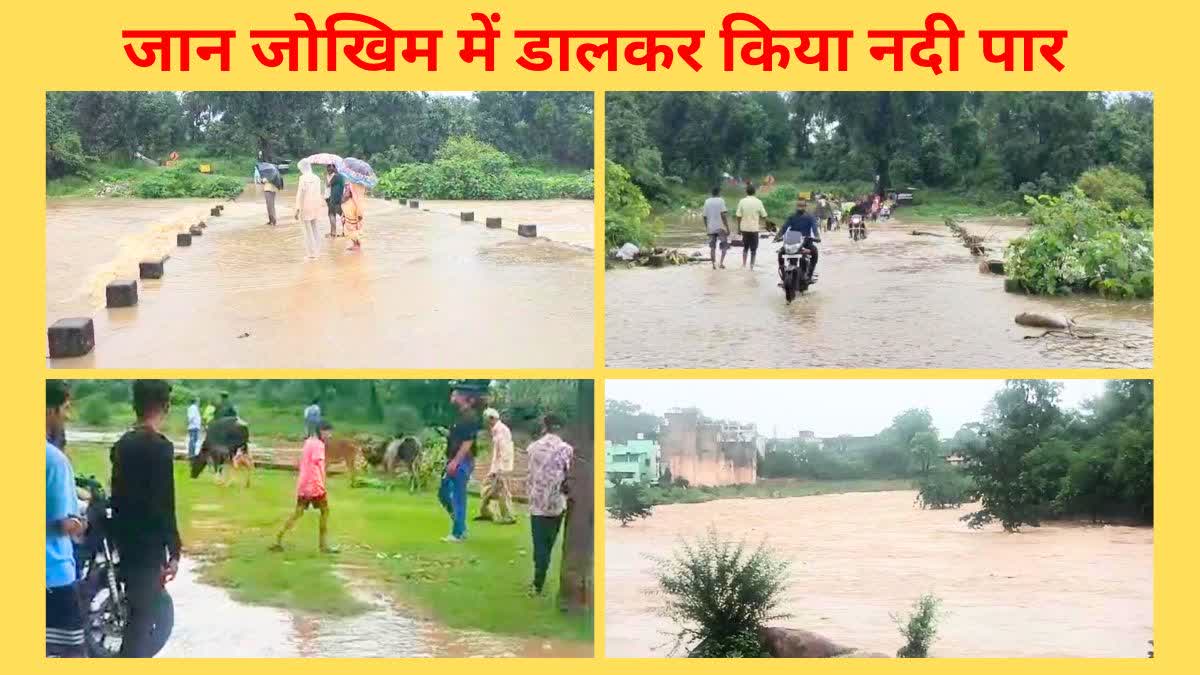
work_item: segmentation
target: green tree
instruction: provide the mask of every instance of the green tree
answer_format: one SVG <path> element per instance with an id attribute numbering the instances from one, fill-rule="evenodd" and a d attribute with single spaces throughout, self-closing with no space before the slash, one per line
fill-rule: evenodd
<path id="1" fill-rule="evenodd" d="M 606 509 L 610 516 L 620 522 L 622 527 L 626 527 L 633 521 L 650 517 L 653 511 L 653 507 L 649 502 L 644 488 L 640 483 L 633 481 L 620 481 L 608 492 L 611 499 L 607 499 Z"/>

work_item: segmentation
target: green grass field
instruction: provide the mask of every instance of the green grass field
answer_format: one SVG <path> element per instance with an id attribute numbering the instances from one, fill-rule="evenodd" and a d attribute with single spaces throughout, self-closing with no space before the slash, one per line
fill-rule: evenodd
<path id="1" fill-rule="evenodd" d="M 330 615 L 348 615 L 364 610 L 339 575 L 349 570 L 367 581 L 383 585 L 400 605 L 452 628 L 484 630 L 492 633 L 591 642 L 592 617 L 569 616 L 559 611 L 553 591 L 558 585 L 559 554 L 553 560 L 544 598 L 529 599 L 525 594 L 533 570 L 528 517 L 523 515 L 513 526 L 469 522 L 469 542 L 460 546 L 439 541 L 449 530 L 449 520 L 432 491 L 413 495 L 402 489 L 349 488 L 346 476 L 329 478 L 330 539 L 342 552 L 331 556 L 317 552 L 317 512 L 307 512 L 290 534 L 282 554 L 267 551 L 277 531 L 294 506 L 295 473 L 259 469 L 250 488 L 216 485 L 210 473 L 191 480 L 183 463 L 176 464 L 177 515 L 186 551 L 203 559 L 202 580 L 227 588 L 238 601 Z M 106 482 L 110 471 L 106 446 L 79 443 L 70 448 L 76 474 L 94 474 Z M 477 508 L 477 498 L 469 499 L 470 508 Z"/>
<path id="2" fill-rule="evenodd" d="M 48 198 L 63 197 L 93 197 L 107 184 L 127 183 L 131 185 L 169 169 L 162 166 L 152 166 L 137 159 L 122 162 L 98 161 L 88 165 L 89 176 L 70 175 L 46 180 L 46 194 Z M 239 157 L 217 157 L 196 149 L 179 148 L 181 161 L 194 161 L 211 165 L 213 175 L 235 176 L 249 181 L 252 175 L 255 161 L 251 155 Z"/>

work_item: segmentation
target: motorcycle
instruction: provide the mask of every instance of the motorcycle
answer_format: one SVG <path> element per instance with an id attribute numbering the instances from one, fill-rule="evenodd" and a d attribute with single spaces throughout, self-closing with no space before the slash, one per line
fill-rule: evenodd
<path id="1" fill-rule="evenodd" d="M 861 214 L 855 214 L 850 217 L 848 232 L 852 241 L 858 241 L 867 238 L 866 227 L 865 220 Z"/>
<path id="2" fill-rule="evenodd" d="M 786 243 L 785 241 L 780 250 L 782 261 L 782 267 L 779 273 L 781 278 L 781 284 L 784 290 L 786 302 L 790 304 L 798 294 L 805 292 L 814 281 L 809 275 L 811 254 L 800 242 Z"/>
<path id="3" fill-rule="evenodd" d="M 76 486 L 87 527 L 82 538 L 75 542 L 74 550 L 79 582 L 79 597 L 84 617 L 85 644 L 89 658 L 113 658 L 119 655 L 128 619 L 128 601 L 125 591 L 125 585 L 119 574 L 119 554 L 110 535 L 111 511 L 108 498 L 102 484 L 93 476 L 76 477 Z M 155 622 L 151 633 L 152 655 L 162 651 L 173 629 L 174 607 L 171 597 L 164 586 L 155 608 Z"/>

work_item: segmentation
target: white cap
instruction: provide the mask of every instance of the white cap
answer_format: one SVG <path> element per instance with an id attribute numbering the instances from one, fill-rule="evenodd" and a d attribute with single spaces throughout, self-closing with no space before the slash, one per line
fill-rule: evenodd
<path id="1" fill-rule="evenodd" d="M 483 413 L 483 417 L 486 419 L 500 419 L 500 413 L 496 409 L 492 408 L 487 408 Z"/>

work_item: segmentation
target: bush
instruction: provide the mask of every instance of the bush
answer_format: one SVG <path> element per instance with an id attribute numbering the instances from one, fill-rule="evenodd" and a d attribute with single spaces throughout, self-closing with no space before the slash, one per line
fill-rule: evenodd
<path id="1" fill-rule="evenodd" d="M 606 499 L 606 509 L 611 516 L 620 522 L 622 527 L 626 527 L 630 523 L 638 519 L 649 518 L 652 514 L 652 507 L 649 503 L 643 486 L 636 482 L 630 481 L 620 481 L 609 492 Z"/>
<path id="2" fill-rule="evenodd" d="M 112 416 L 111 404 L 106 400 L 99 396 L 91 396 L 82 402 L 80 409 L 80 417 L 83 422 L 90 426 L 98 427 L 106 425 L 110 420 Z"/>
<path id="3" fill-rule="evenodd" d="M 651 209 L 650 204 L 624 167 L 610 160 L 606 160 L 605 179 L 605 244 L 607 249 L 618 248 L 626 243 L 632 243 L 642 248 L 652 247 L 662 229 L 647 219 Z"/>
<path id="4" fill-rule="evenodd" d="M 106 382 L 101 385 L 106 399 L 112 403 L 131 402 L 131 384 L 123 380 L 114 380 Z"/>
<path id="5" fill-rule="evenodd" d="M 135 197 L 148 198 L 176 198 L 185 197 L 229 199 L 238 196 L 244 189 L 244 182 L 240 179 L 230 176 L 199 173 L 196 167 L 184 162 L 181 166 L 154 172 L 138 180 L 133 184 L 132 193 Z"/>
<path id="6" fill-rule="evenodd" d="M 1127 209 L 1118 213 L 1105 204 L 1091 199 L 1077 189 L 1057 197 L 1042 196 L 1037 199 L 1027 198 L 1030 208 L 1029 214 L 1034 227 L 1029 234 L 1011 241 L 1006 252 L 1006 274 L 1031 292 L 1050 295 L 1090 289 L 1115 297 L 1149 297 L 1153 295 L 1153 232 L 1144 227 L 1137 213 Z"/>
<path id="7" fill-rule="evenodd" d="M 797 186 L 790 184 L 778 184 L 764 195 L 759 195 L 767 212 L 769 219 L 781 226 L 788 216 L 795 212 L 797 198 L 801 191 Z M 731 216 L 735 215 L 731 209 Z"/>
<path id="8" fill-rule="evenodd" d="M 933 469 L 915 482 L 918 492 L 917 500 L 921 508 L 937 509 L 958 508 L 964 503 L 970 501 L 973 495 L 973 486 L 969 477 L 960 471 L 950 466 L 944 466 Z"/>
<path id="9" fill-rule="evenodd" d="M 1106 204 L 1115 211 L 1131 208 L 1141 207 L 1147 205 L 1145 182 L 1137 176 L 1120 170 L 1112 166 L 1099 167 L 1082 173 L 1075 185 L 1090 199 Z"/>
<path id="10" fill-rule="evenodd" d="M 744 542 L 734 543 L 723 539 L 714 529 L 710 529 L 705 537 L 694 543 L 684 542 L 671 559 L 655 559 L 657 585 L 664 599 L 662 614 L 677 623 L 675 650 L 687 645 L 694 656 L 751 657 L 766 656 L 762 644 L 753 638 L 766 623 L 789 616 L 778 611 L 788 574 L 789 564 L 777 558 L 764 544 L 750 552 Z"/>
<path id="11" fill-rule="evenodd" d="M 906 639 L 906 644 L 897 651 L 897 658 L 928 658 L 929 648 L 936 638 L 940 602 L 933 594 L 924 594 L 913 604 L 913 612 L 905 619 L 893 615 L 893 620 L 897 622 L 901 635 Z"/>
<path id="12" fill-rule="evenodd" d="M 424 422 L 418 409 L 410 405 L 397 405 L 388 409 L 388 426 L 395 434 L 401 436 L 418 434 L 424 427 Z"/>
<path id="13" fill-rule="evenodd" d="M 381 174 L 377 190 L 387 198 L 470 199 L 504 200 L 527 199 L 591 199 L 594 195 L 594 179 L 591 171 L 574 174 L 566 173 L 550 173 L 534 168 L 516 168 L 510 156 L 492 146 L 469 137 L 460 136 L 449 139 L 437 152 L 433 163 L 400 163 Z M 400 157 L 399 150 L 386 158 Z"/>

